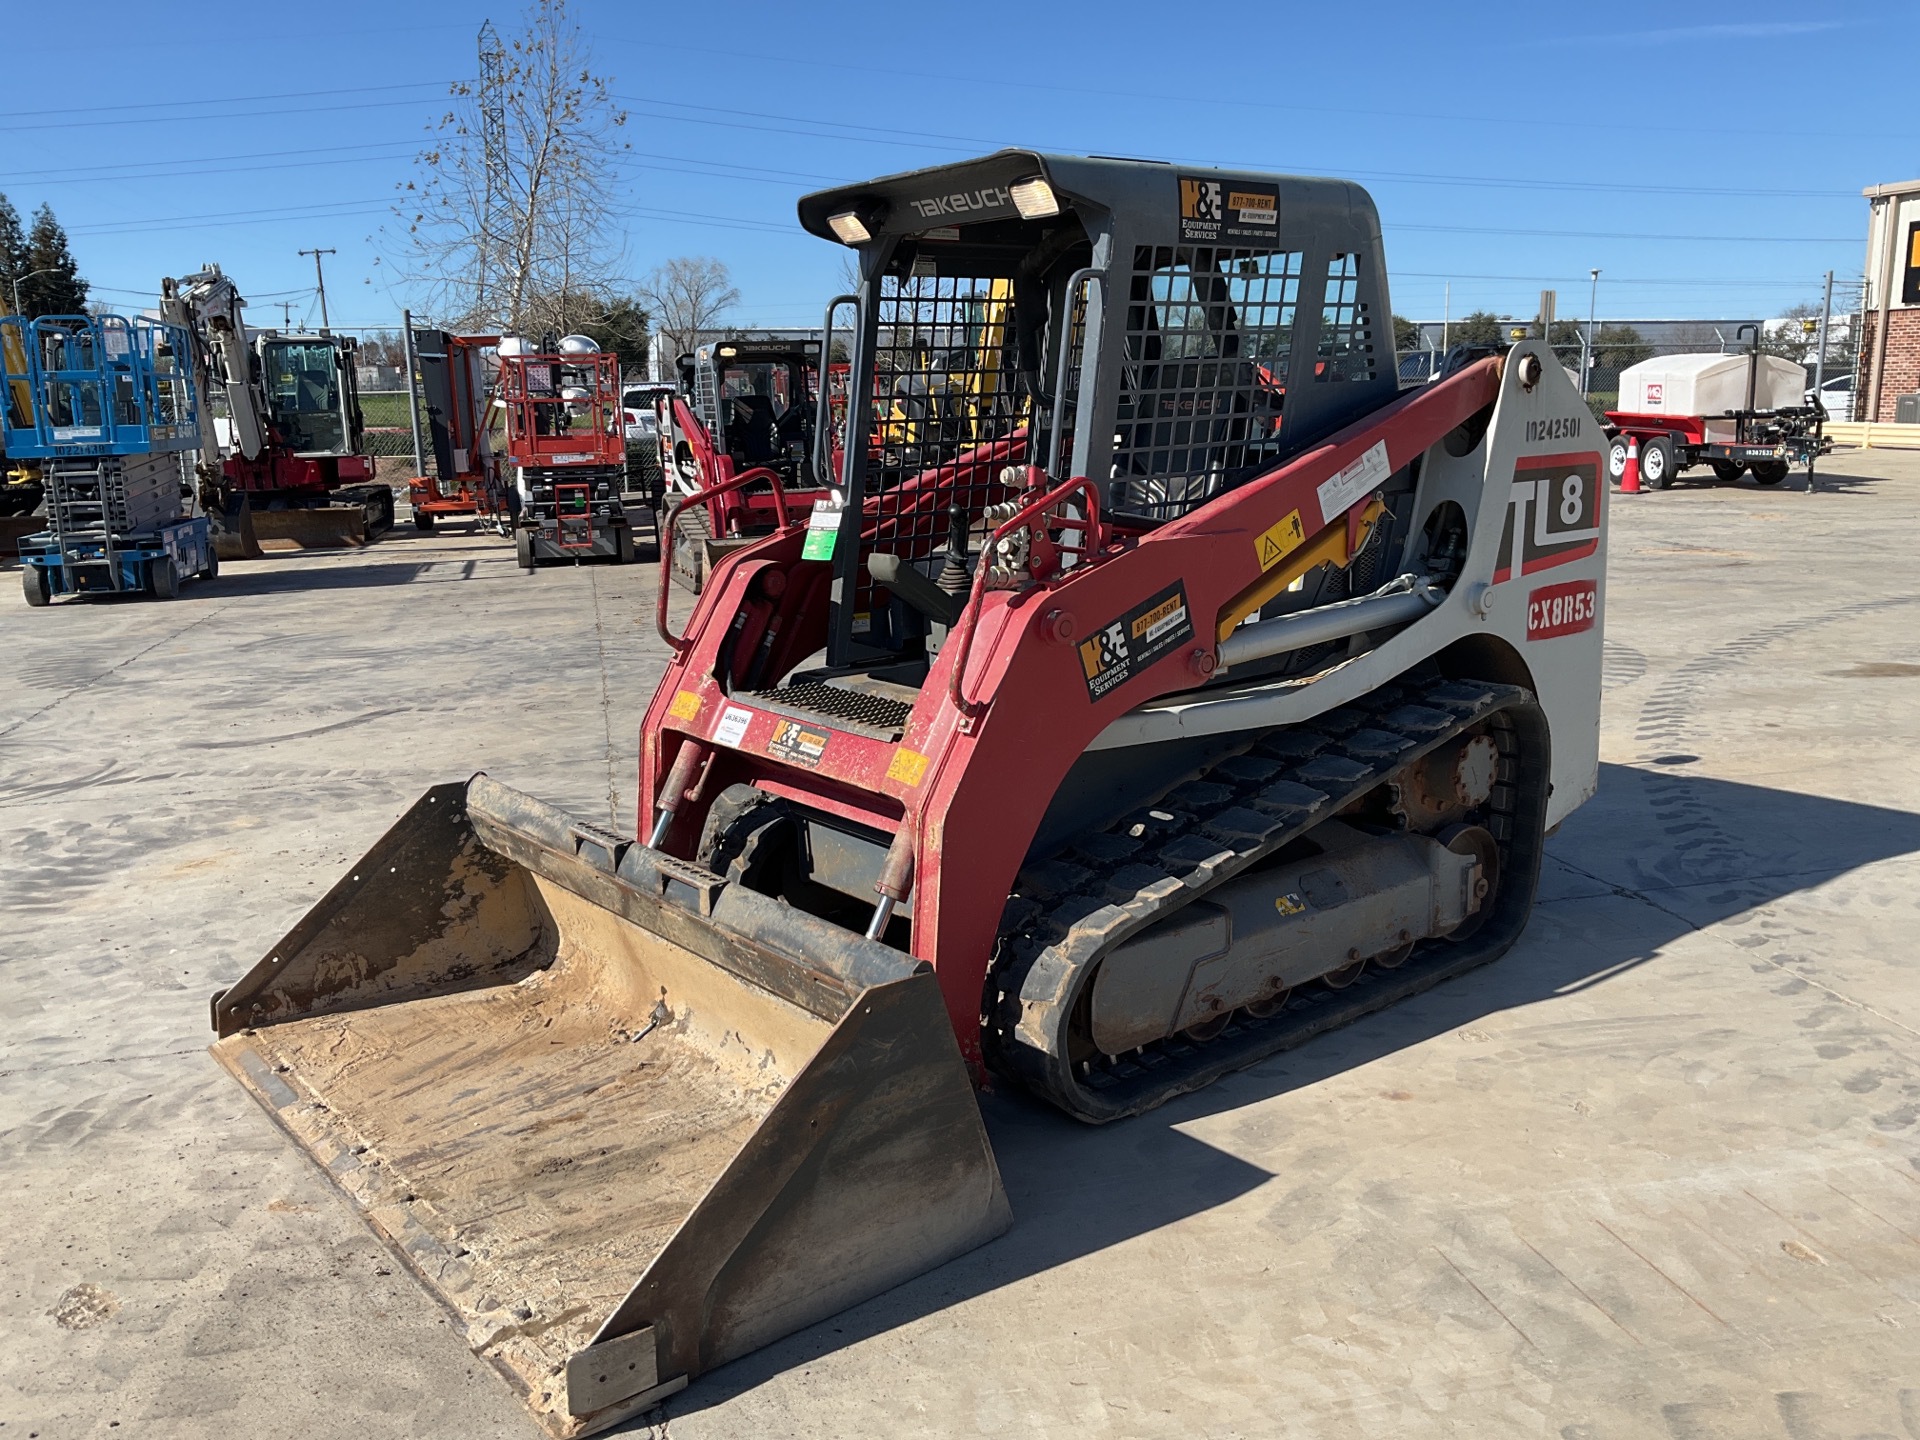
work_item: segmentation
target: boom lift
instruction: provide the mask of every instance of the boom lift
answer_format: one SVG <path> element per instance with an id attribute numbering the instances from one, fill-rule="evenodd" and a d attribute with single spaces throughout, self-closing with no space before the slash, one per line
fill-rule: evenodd
<path id="1" fill-rule="evenodd" d="M 0 383 L 8 401 L 0 410 L 0 436 L 9 455 L 39 461 L 46 505 L 45 529 L 19 540 L 24 593 L 29 606 L 45 607 L 57 596 L 86 592 L 133 593 L 172 599 L 188 576 L 214 577 L 217 567 L 207 519 L 188 513 L 184 462 L 201 441 L 199 394 L 190 368 L 190 338 L 178 327 L 140 317 L 103 315 L 0 318 Z"/>
<path id="2" fill-rule="evenodd" d="M 584 335 L 570 335 L 539 349 L 518 336 L 499 340 L 500 400 L 506 415 L 506 456 L 514 468 L 519 511 L 515 532 L 517 561 L 523 569 L 532 569 L 540 560 L 610 557 L 623 564 L 633 560 L 634 542 L 624 503 L 625 444 L 618 358 Z"/>
<path id="3" fill-rule="evenodd" d="M 472 515 L 478 524 L 504 535 L 512 529 L 510 488 L 497 447 L 501 439 L 495 428 L 499 335 L 462 335 L 417 327 L 412 335 L 432 461 L 432 473 L 409 479 L 409 502 L 416 529 L 431 531 L 439 519 Z"/>
<path id="4" fill-rule="evenodd" d="M 216 543 L 224 559 L 258 555 L 256 538 L 304 548 L 365 543 L 392 526 L 394 505 L 391 487 L 373 483 L 377 467 L 364 448 L 364 423 L 357 391 L 354 338 L 326 333 L 250 331 L 243 320 L 244 300 L 217 264 L 182 278 L 161 281 L 161 316 L 193 334 L 203 391 L 213 397 L 216 447 L 202 460 L 202 498 L 210 515 L 217 516 Z"/>
<path id="5" fill-rule="evenodd" d="M 659 424 L 667 480 L 657 521 L 663 540 L 671 532 L 673 577 L 697 595 L 717 559 L 778 527 L 786 513 L 804 513 L 826 493 L 816 475 L 815 439 L 820 400 L 821 337 L 817 332 L 769 333 L 728 335 L 695 348 L 684 369 L 687 393 L 667 396 L 660 401 Z M 701 490 L 710 490 L 747 471 L 767 472 L 751 483 L 718 491 L 698 503 L 682 503 Z"/>
<path id="6" fill-rule="evenodd" d="M 1124 1118 L 1503 954 L 1528 921 L 1545 836 L 1595 788 L 1606 506 L 1598 426 L 1544 345 L 1531 342 L 1400 394 L 1379 225 L 1368 195 L 1344 182 L 1011 151 L 803 198 L 803 226 L 852 248 L 862 283 L 832 504 L 718 560 L 684 635 L 658 620 L 672 654 L 642 727 L 638 837 L 579 820 L 484 776 L 431 789 L 258 966 L 212 1002 L 217 1055 L 354 1199 L 557 1436 L 604 1428 L 722 1363 L 992 1239 L 1012 1217 L 968 1084 L 991 1071 L 1093 1124 Z M 886 402 L 898 376 L 979 396 L 961 433 L 896 444 Z"/>

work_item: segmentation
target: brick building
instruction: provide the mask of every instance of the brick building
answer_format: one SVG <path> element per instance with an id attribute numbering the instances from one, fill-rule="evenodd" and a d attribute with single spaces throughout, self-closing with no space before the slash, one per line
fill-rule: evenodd
<path id="1" fill-rule="evenodd" d="M 1895 421 L 1898 397 L 1920 392 L 1920 180 L 1872 187 L 1863 192 L 1870 203 L 1870 223 L 1865 272 L 1866 288 L 1856 393 L 1861 398 L 1855 409 L 1856 417 L 1870 421 Z"/>

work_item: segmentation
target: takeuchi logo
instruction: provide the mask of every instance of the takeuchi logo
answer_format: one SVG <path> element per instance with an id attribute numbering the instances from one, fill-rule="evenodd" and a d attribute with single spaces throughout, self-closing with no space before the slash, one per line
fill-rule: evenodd
<path id="1" fill-rule="evenodd" d="M 971 192 L 958 192 L 913 200 L 909 202 L 922 219 L 931 219 L 1008 208 L 1012 203 L 1009 191 L 1003 187 L 984 187 Z"/>

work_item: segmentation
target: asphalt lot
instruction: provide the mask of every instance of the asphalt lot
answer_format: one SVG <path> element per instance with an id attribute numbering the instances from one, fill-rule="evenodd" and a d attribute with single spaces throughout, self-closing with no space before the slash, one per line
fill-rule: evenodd
<path id="1" fill-rule="evenodd" d="M 1536 919 L 1505 960 L 1141 1119 L 1093 1131 L 1010 1094 L 984 1101 L 1017 1221 L 1004 1240 L 694 1383 L 652 1427 L 675 1436 L 1560 1437 L 1564 1440 L 1920 1437 L 1920 769 L 1920 572 L 1908 554 L 1920 520 L 1920 452 L 1831 456 L 1820 489 L 1693 486 L 1614 502 L 1600 795 L 1554 837 Z M 0 1437 L 516 1437 L 539 1433 L 508 1390 L 309 1163 L 207 1055 L 209 993 L 250 966 L 425 787 L 483 770 L 584 817 L 633 829 L 635 730 L 659 669 L 652 566 L 518 570 L 503 540 L 403 527 L 366 551 L 241 562 L 170 603 L 94 601 L 29 612 L 0 568 L 0 1148 L 0 1272 L 11 1318 L 0 1352 Z"/>

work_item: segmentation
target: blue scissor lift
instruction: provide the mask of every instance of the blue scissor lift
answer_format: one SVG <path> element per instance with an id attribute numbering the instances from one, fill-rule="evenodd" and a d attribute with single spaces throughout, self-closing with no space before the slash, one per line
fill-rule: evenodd
<path id="1" fill-rule="evenodd" d="M 57 596 L 85 592 L 139 593 L 171 598 L 187 576 L 211 578 L 218 572 L 207 519 L 188 508 L 192 453 L 201 448 L 199 399 L 194 386 L 189 336 L 183 327 L 147 318 L 106 315 L 0 318 L 0 425 L 8 455 L 41 460 L 48 527 L 18 542 L 27 602 L 41 607 Z"/>

